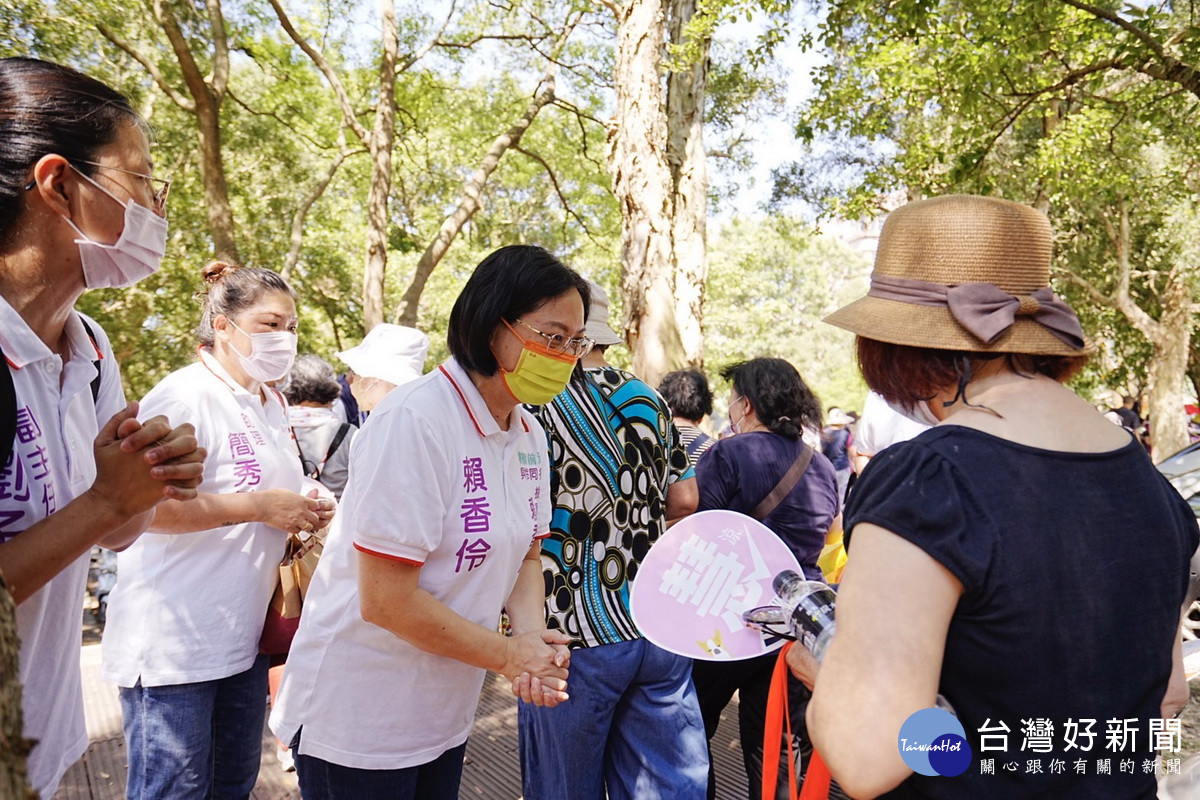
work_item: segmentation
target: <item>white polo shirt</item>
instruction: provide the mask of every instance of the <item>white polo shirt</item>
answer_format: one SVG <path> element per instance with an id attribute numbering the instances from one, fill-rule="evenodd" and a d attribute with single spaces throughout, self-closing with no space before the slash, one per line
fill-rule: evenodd
<path id="1" fill-rule="evenodd" d="M 884 398 L 875 392 L 870 392 L 865 400 L 861 417 L 856 429 L 853 443 L 856 450 L 860 455 L 874 457 L 891 445 L 914 438 L 929 427 L 904 416 L 889 406 Z"/>
<path id="2" fill-rule="evenodd" d="M 72 355 L 65 365 L 37 336 L 4 299 L 0 297 L 0 341 L 14 385 L 18 412 L 12 456 L 0 468 L 0 541 L 7 541 L 67 504 L 93 484 L 96 472 L 92 447 L 100 426 L 126 405 L 118 369 L 105 333 L 94 320 L 86 319 L 97 339 L 93 345 L 76 312 L 69 316 L 65 327 Z M 38 741 L 29 760 L 30 781 L 43 797 L 51 797 L 65 771 L 86 751 L 88 741 L 84 720 L 79 662 L 81 612 L 88 566 L 88 554 L 84 554 L 17 608 L 17 624 L 21 642 L 19 677 L 23 685 L 24 736 Z M 99 353 L 101 381 L 97 400 L 93 403 L 90 385 L 97 373 L 93 364 Z"/>
<path id="3" fill-rule="evenodd" d="M 102 642 L 103 678 L 124 687 L 194 683 L 227 677 L 248 669 L 255 661 L 267 607 L 275 587 L 287 534 L 264 523 L 250 522 L 183 534 L 144 534 L 118 557 L 117 583 L 109 599 L 107 622 Z M 286 401 L 272 389 L 266 403 L 234 381 L 209 352 L 201 348 L 199 361 L 169 375 L 144 398 L 140 407 L 143 418 L 164 413 L 174 424 L 193 423 L 199 444 L 208 450 L 200 493 L 225 494 L 282 489 L 300 493 L 304 479 L 300 462 L 287 422 Z"/>
<path id="4" fill-rule="evenodd" d="M 548 534 L 550 508 L 547 440 L 543 429 L 525 409 L 514 409 L 509 431 L 501 430 L 464 370 L 452 359 L 428 375 L 391 392 L 372 413 L 352 444 L 349 480 L 309 592 L 280 693 L 270 720 L 273 731 L 287 743 L 303 725 L 299 752 L 345 766 L 366 769 L 399 769 L 428 763 L 468 739 L 486 670 L 422 651 L 392 633 L 362 619 L 358 588 L 358 551 L 421 566 L 419 585 L 462 617 L 493 630 L 532 541 Z"/>

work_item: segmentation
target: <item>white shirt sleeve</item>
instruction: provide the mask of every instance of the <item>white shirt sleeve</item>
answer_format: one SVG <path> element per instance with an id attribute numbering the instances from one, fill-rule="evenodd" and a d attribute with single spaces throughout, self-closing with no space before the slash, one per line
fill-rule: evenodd
<path id="1" fill-rule="evenodd" d="M 350 456 L 350 476 L 344 499 L 349 498 L 344 512 L 356 549 L 387 558 L 421 564 L 441 542 L 451 504 L 453 490 L 452 479 L 459 474 L 452 466 L 444 442 L 428 420 L 404 406 L 394 406 L 381 411 L 377 410 L 355 437 Z"/>

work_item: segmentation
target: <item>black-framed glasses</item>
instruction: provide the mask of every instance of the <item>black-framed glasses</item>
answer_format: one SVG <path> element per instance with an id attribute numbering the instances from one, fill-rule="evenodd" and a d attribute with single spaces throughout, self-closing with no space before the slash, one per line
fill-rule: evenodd
<path id="1" fill-rule="evenodd" d="M 548 334 L 537 329 L 522 320 L 517 318 L 517 322 L 545 339 L 547 349 L 553 352 L 581 358 L 585 356 L 593 349 L 595 342 L 588 337 L 567 338 L 559 334 Z"/>
<path id="2" fill-rule="evenodd" d="M 88 165 L 101 169 L 116 171 L 142 178 L 150 183 L 153 191 L 153 198 L 154 210 L 160 214 L 165 213 L 165 208 L 171 184 L 170 179 L 161 179 L 154 176 L 96 162 L 81 160 L 76 160 L 76 163 Z"/>

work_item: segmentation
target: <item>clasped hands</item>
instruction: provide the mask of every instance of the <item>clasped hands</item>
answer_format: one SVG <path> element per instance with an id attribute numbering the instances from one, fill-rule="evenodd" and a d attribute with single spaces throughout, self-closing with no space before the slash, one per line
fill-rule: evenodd
<path id="1" fill-rule="evenodd" d="M 196 488 L 202 481 L 206 450 L 198 445 L 193 426 L 188 423 L 172 427 L 166 417 L 159 415 L 142 422 L 137 420 L 138 403 L 129 403 L 126 408 L 112 417 L 99 432 L 94 444 L 96 479 L 90 491 L 122 518 L 130 518 L 151 508 L 163 499 L 188 500 L 196 498 Z"/>
<path id="2" fill-rule="evenodd" d="M 500 672 L 511 680 L 513 694 L 524 702 L 538 706 L 553 707 L 569 699 L 566 689 L 570 656 L 569 644 L 571 637 L 558 630 L 542 629 L 512 636 L 506 640 L 506 662 Z"/>

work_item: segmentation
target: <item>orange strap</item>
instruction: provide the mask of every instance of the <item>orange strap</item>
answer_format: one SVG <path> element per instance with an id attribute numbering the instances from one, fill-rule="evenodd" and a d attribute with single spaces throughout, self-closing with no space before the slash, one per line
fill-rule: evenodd
<path id="1" fill-rule="evenodd" d="M 796 643 L 788 642 L 780 651 L 773 671 L 767 704 L 763 748 L 762 800 L 775 800 L 778 777 L 781 738 L 786 726 L 788 754 L 789 797 L 801 800 L 827 800 L 831 782 L 831 776 L 827 767 L 817 752 L 813 751 L 806 773 L 802 794 L 798 794 L 787 688 L 788 670 L 786 663 L 786 654 Z"/>
<path id="2" fill-rule="evenodd" d="M 797 798 L 797 789 L 787 687 L 788 668 L 785 661 L 787 652 L 796 644 L 788 641 L 779 652 L 771 680 L 767 704 L 763 747 L 762 800 L 775 800 L 780 754 L 780 742 L 785 725 L 787 733 L 788 757 L 789 798 Z"/>
<path id="3" fill-rule="evenodd" d="M 830 772 L 818 752 L 813 749 L 809 764 L 805 772 L 805 779 L 800 800 L 828 800 L 832 780 Z"/>

